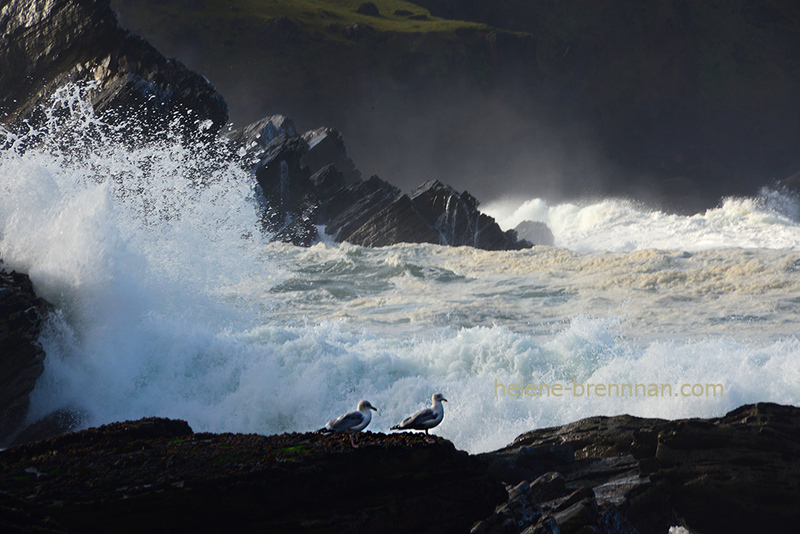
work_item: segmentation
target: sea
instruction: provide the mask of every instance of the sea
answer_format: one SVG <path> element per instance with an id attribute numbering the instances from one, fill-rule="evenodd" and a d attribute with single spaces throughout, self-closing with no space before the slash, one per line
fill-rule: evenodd
<path id="1" fill-rule="evenodd" d="M 800 404 L 800 203 L 788 194 L 766 189 L 753 198 L 722 198 L 717 207 L 688 216 L 651 209 L 627 199 L 596 198 L 566 203 L 520 197 L 485 203 L 483 209 L 506 230 L 527 219 L 548 225 L 555 244 L 521 251 L 494 252 L 465 247 L 407 244 L 373 249 L 325 240 L 307 249 L 269 241 L 259 219 L 263 207 L 251 175 L 216 143 L 176 134 L 150 139 L 132 124 L 111 127 L 94 115 L 81 87 L 68 86 L 57 92 L 45 125 L 17 135 L 0 129 L 0 255 L 5 267 L 29 274 L 38 294 L 54 305 L 39 340 L 46 351 L 45 369 L 32 395 L 29 423 L 62 408 L 80 415 L 84 427 L 151 416 L 185 419 L 195 431 L 271 434 L 314 431 L 366 398 L 378 409 L 368 430 L 384 433 L 406 416 L 428 405 L 435 391 L 447 397 L 444 421 L 431 432 L 474 454 L 501 448 L 525 431 L 572 422 L 588 416 L 626 414 L 667 419 L 720 416 L 742 404 L 760 402 Z"/>

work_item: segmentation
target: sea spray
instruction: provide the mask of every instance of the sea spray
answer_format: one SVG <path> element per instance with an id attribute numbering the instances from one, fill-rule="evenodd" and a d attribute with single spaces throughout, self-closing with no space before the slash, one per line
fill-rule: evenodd
<path id="1" fill-rule="evenodd" d="M 764 248 L 796 250 L 800 245 L 800 228 L 798 224 L 798 198 L 792 193 L 765 188 L 757 198 L 724 198 L 719 206 L 691 216 L 673 214 L 647 208 L 639 203 L 623 199 L 606 199 L 583 203 L 567 203 L 551 206 L 541 199 L 498 202 L 485 206 L 485 211 L 496 219 L 503 229 L 513 228 L 525 219 L 545 223 L 554 233 L 556 246 L 583 252 L 616 251 L 629 252 L 646 248 L 679 249 L 692 251 L 716 248 Z"/>

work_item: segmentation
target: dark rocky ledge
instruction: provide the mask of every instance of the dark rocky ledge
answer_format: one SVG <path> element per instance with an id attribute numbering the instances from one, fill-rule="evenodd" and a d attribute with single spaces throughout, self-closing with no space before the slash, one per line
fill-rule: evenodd
<path id="1" fill-rule="evenodd" d="M 0 452 L 0 488 L 36 513 L 30 526 L 21 524 L 19 531 L 31 531 L 43 517 L 68 532 L 338 532 L 466 532 L 476 520 L 488 515 L 506 497 L 501 485 L 488 476 L 485 462 L 458 450 L 442 438 L 428 444 L 420 435 L 406 433 L 389 436 L 367 432 L 358 436 L 359 449 L 353 449 L 347 437 L 308 433 L 265 436 L 250 434 L 194 434 L 185 422 L 162 419 L 145 419 L 82 431 Z"/>
<path id="2" fill-rule="evenodd" d="M 509 511 L 499 510 L 478 532 L 520 532 L 525 529 L 503 530 L 497 526 L 509 517 L 520 517 L 513 505 L 526 497 L 535 504 L 527 507 L 531 532 L 551 532 L 534 528 L 554 517 L 566 520 L 558 503 L 538 502 L 530 496 L 543 482 L 529 483 L 556 471 L 563 479 L 565 494 L 591 488 L 594 494 L 577 499 L 584 503 L 572 509 L 570 517 L 582 517 L 583 525 L 624 518 L 626 523 L 642 534 L 665 534 L 671 526 L 684 526 L 695 534 L 717 533 L 794 532 L 800 522 L 800 483 L 800 408 L 768 403 L 741 406 L 720 418 L 674 420 L 646 419 L 629 416 L 593 417 L 559 427 L 535 430 L 522 435 L 506 448 L 479 456 L 490 462 L 490 471 L 494 477 L 518 488 Z M 626 527 L 619 530 L 603 530 L 599 532 L 630 532 Z M 562 525 L 561 532 L 576 532 Z M 603 510 L 612 512 L 603 519 Z"/>
<path id="3" fill-rule="evenodd" d="M 721 418 L 668 421 L 627 416 L 593 417 L 563 426 L 530 431 L 502 450 L 471 456 L 438 437 L 429 444 L 421 434 L 401 433 L 390 435 L 368 432 L 358 435 L 359 449 L 352 448 L 347 437 L 312 433 L 275 435 L 194 433 L 185 422 L 158 418 L 106 425 L 0 451 L 0 525 L 10 532 L 415 532 L 636 534 L 666 533 L 671 526 L 684 526 L 695 534 L 720 533 L 793 532 L 800 519 L 800 408 L 762 403 L 740 407 Z"/>
<path id="4" fill-rule="evenodd" d="M 44 351 L 38 340 L 44 317 L 50 305 L 35 295 L 29 276 L 15 272 L 4 272 L 0 260 L 0 446 L 4 444 L 23 421 L 28 411 L 29 396 L 44 368 Z"/>

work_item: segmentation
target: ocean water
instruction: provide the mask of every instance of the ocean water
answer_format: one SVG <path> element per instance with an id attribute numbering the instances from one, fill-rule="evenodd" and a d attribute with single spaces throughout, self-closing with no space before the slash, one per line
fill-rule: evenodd
<path id="1" fill-rule="evenodd" d="M 29 273 L 38 293 L 57 307 L 40 339 L 47 354 L 45 371 L 32 396 L 31 422 L 60 407 L 82 412 L 85 427 L 151 415 L 186 419 L 195 431 L 275 433 L 314 430 L 366 398 L 380 409 L 368 430 L 383 431 L 425 405 L 437 390 L 448 398 L 444 422 L 432 432 L 473 453 L 502 448 L 522 432 L 594 415 L 628 414 L 666 418 L 719 416 L 741 404 L 760 401 L 800 404 L 800 218 L 795 200 L 768 190 L 757 198 L 723 199 L 718 207 L 689 217 L 649 210 L 627 200 L 605 199 L 553 206 L 541 199 L 513 199 L 484 207 L 507 229 L 526 219 L 545 222 L 555 235 L 555 246 L 505 253 L 414 244 L 372 249 L 323 242 L 307 249 L 272 243 L 261 233 L 253 180 L 218 147 L 179 141 L 179 136 L 133 148 L 95 118 L 77 88 L 65 88 L 58 96 L 51 119 L 69 133 L 53 136 L 37 130 L 21 137 L 0 133 L 0 254 L 7 267 Z"/>

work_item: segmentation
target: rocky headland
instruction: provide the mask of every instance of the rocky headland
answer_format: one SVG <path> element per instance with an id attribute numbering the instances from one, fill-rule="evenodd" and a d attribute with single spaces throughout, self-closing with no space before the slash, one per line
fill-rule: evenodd
<path id="1" fill-rule="evenodd" d="M 0 523 L 6 532 L 326 532 L 549 533 L 662 534 L 679 525 L 694 533 L 794 532 L 800 516 L 796 503 L 800 493 L 800 408 L 767 403 L 743 406 L 720 418 L 667 421 L 626 416 L 594 417 L 559 427 L 540 429 L 521 435 L 505 449 L 471 456 L 440 437 L 430 442 L 418 433 L 387 434 L 366 432 L 358 436 L 359 448 L 352 448 L 346 436 L 299 433 L 276 435 L 194 433 L 186 422 L 156 418 L 105 425 L 0 451 Z"/>

